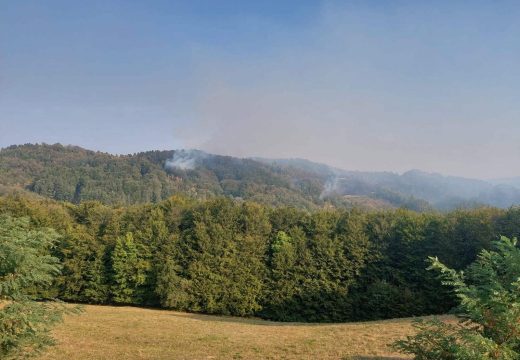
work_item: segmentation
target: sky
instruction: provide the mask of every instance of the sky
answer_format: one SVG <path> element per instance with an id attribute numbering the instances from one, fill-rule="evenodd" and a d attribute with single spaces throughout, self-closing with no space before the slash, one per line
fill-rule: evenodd
<path id="1" fill-rule="evenodd" d="M 403 171 L 414 169 L 482 179 L 520 176 L 520 3 L 516 1 L 382 1 L 352 1 L 266 0 L 260 1 L 78 0 L 0 0 L 0 147 L 26 143 L 63 143 L 120 154 L 157 149 L 197 148 L 214 153 L 245 157 L 304 158 L 351 170 Z"/>

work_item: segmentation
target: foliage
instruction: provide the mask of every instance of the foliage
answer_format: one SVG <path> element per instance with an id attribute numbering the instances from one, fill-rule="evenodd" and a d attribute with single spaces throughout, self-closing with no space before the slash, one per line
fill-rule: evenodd
<path id="1" fill-rule="evenodd" d="M 363 218 L 356 213 L 336 212 L 323 212 L 310 215 L 305 224 L 294 224 L 287 226 L 287 231 L 279 230 L 270 244 L 269 255 L 269 275 L 267 279 L 268 286 L 263 311 L 264 316 L 286 321 L 339 321 L 347 317 L 347 305 L 350 287 L 354 284 L 360 271 L 364 268 L 368 250 L 368 239 L 363 232 Z"/>
<path id="2" fill-rule="evenodd" d="M 315 208 L 322 186 L 314 187 L 311 193 L 303 191 L 299 186 L 293 185 L 291 173 L 279 171 L 271 166 L 253 160 L 214 155 L 210 156 L 201 152 L 195 153 L 201 160 L 194 169 L 180 169 L 167 166 L 167 161 L 174 156 L 175 151 L 152 151 L 119 156 L 87 150 L 74 146 L 26 144 L 18 146 L 12 146 L 0 150 L 0 185 L 9 188 L 21 188 L 52 199 L 77 203 L 92 200 L 96 200 L 106 204 L 123 204 L 154 203 L 164 200 L 175 194 L 181 194 L 201 199 L 224 195 L 235 198 L 250 199 L 261 203 L 278 206 L 283 205 L 292 205 L 305 208 Z"/>
<path id="3" fill-rule="evenodd" d="M 229 201 L 218 201 L 201 205 L 187 212 L 182 224 L 178 247 L 172 255 L 172 266 L 163 268 L 162 279 L 168 278 L 173 281 L 169 283 L 163 282 L 163 288 L 157 290 L 162 294 L 162 302 L 164 306 L 200 312 L 239 315 L 251 315 L 260 308 L 259 299 L 263 286 L 264 265 L 262 260 L 265 252 L 263 238 L 269 231 L 269 224 L 262 208 L 251 204 L 244 204 L 240 207 L 234 206 Z"/>
<path id="4" fill-rule="evenodd" d="M 415 355 L 417 359 L 492 359 L 511 360 L 520 358 L 520 250 L 517 246 L 517 241 L 503 236 L 500 241 L 495 242 L 495 251 L 482 250 L 476 261 L 469 266 L 465 272 L 458 272 L 449 268 L 434 257 L 430 258 L 430 268 L 439 272 L 445 286 L 452 287 L 460 303 L 456 310 L 462 321 L 458 326 L 445 324 L 437 320 L 417 324 L 418 334 L 405 340 L 397 342 L 395 346 L 403 352 Z"/>
<path id="5" fill-rule="evenodd" d="M 30 357 L 38 354 L 46 347 L 54 343 L 50 334 L 53 325 L 61 321 L 63 313 L 67 311 L 60 303 L 52 301 L 34 301 L 43 299 L 39 296 L 39 289 L 51 284 L 60 271 L 58 259 L 49 254 L 49 250 L 56 244 L 57 238 L 56 232 L 48 229 L 33 230 L 27 218 L 19 219 L 0 215 L 0 300 L 2 304 L 0 308 L 0 358 L 5 359 Z"/>
<path id="6" fill-rule="evenodd" d="M 0 194 L 16 191 L 31 192 L 45 197 L 77 204 L 85 201 L 94 200 L 113 205 L 124 205 L 160 202 L 173 195 L 182 195 L 201 200 L 222 196 L 253 201 L 271 206 L 291 206 L 311 210 L 324 207 L 376 209 L 387 208 L 405 208 L 421 212 L 437 209 L 453 209 L 461 207 L 477 207 L 482 203 L 506 208 L 520 201 L 520 189 L 507 185 L 495 186 L 483 181 L 429 174 L 414 170 L 401 175 L 387 172 L 359 172 L 336 169 L 329 166 L 299 159 L 277 160 L 255 159 L 244 159 L 208 154 L 198 151 L 150 151 L 124 155 L 115 155 L 87 150 L 76 146 L 37 144 L 26 144 L 0 149 Z M 180 157 L 190 164 L 189 168 L 174 167 L 174 157 Z"/>
<path id="7" fill-rule="evenodd" d="M 269 207 L 248 201 L 217 198 L 203 201 L 177 196 L 152 204 L 108 206 L 96 201 L 90 201 L 74 204 L 18 194 L 0 197 L 0 214 L 30 218 L 27 229 L 53 228 L 60 236 L 48 253 L 62 262 L 62 271 L 51 284 L 39 290 L 40 296 L 59 298 L 66 301 L 101 304 L 120 303 L 135 305 L 159 306 L 190 311 L 260 317 L 284 321 L 342 321 L 376 319 L 445 313 L 456 304 L 456 298 L 426 266 L 425 260 L 428 255 L 439 256 L 449 267 L 460 270 L 468 266 L 482 249 L 491 249 L 491 240 L 501 233 L 512 236 L 520 233 L 520 212 L 516 209 L 504 210 L 496 209 L 462 210 L 444 214 L 415 212 L 404 210 L 366 213 L 356 210 L 327 209 L 310 212 L 292 207 Z"/>
<path id="8" fill-rule="evenodd" d="M 130 232 L 123 237 L 118 238 L 114 249 L 111 256 L 111 261 L 113 273 L 113 281 L 112 298 L 115 303 L 124 303 L 129 304 L 138 302 L 142 297 L 141 286 L 146 283 L 146 274 L 151 266 L 149 262 L 142 257 L 147 253 L 141 250 L 142 246 L 138 247 L 134 241 L 133 234 Z"/>

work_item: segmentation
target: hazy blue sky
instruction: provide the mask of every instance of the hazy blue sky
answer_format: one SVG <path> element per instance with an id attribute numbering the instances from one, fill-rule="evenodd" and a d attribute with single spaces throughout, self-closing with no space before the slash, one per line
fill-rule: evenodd
<path id="1" fill-rule="evenodd" d="M 51 1 L 0 0 L 0 145 L 39 142 L 72 144 L 115 153 L 126 153 L 152 149 L 193 148 L 237 156 L 302 157 L 349 169 L 402 171 L 412 168 L 482 178 L 520 176 L 520 1 L 496 1 L 217 1 L 130 1 Z"/>

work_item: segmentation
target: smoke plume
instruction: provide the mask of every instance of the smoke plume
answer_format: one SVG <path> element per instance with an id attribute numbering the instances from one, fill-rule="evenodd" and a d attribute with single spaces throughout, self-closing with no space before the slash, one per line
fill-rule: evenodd
<path id="1" fill-rule="evenodd" d="M 192 170 L 195 168 L 198 162 L 207 156 L 204 152 L 196 150 L 176 150 L 174 153 L 172 158 L 166 161 L 165 166 L 166 169 L 171 169 Z"/>

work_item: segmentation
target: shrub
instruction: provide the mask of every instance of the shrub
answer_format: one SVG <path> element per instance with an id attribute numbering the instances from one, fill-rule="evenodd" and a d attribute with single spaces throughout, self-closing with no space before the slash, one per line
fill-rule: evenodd
<path id="1" fill-rule="evenodd" d="M 456 325 L 446 324 L 437 319 L 416 322 L 415 326 L 419 331 L 416 335 L 394 343 L 394 347 L 402 352 L 415 355 L 416 359 L 470 360 L 489 359 L 511 360 L 520 358 L 520 252 L 516 239 L 503 238 L 496 242 L 494 251 L 482 250 L 476 261 L 468 267 L 466 273 L 456 271 L 447 267 L 436 258 L 430 258 L 430 269 L 438 271 L 444 285 L 452 288 L 461 303 L 455 310 L 461 321 Z"/>

